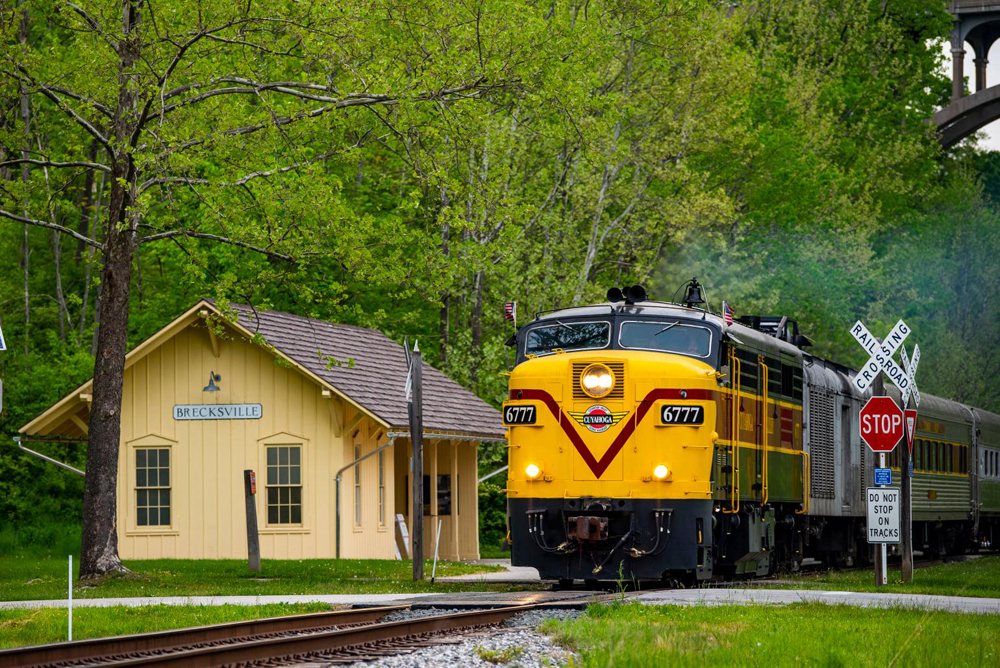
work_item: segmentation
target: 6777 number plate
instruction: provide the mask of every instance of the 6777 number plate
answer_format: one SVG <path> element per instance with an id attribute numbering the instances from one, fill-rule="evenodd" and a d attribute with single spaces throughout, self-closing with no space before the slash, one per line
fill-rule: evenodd
<path id="1" fill-rule="evenodd" d="M 699 425 L 704 423 L 704 406 L 682 405 L 664 405 L 661 409 L 661 423 L 667 425 Z"/>
<path id="2" fill-rule="evenodd" d="M 536 420 L 536 406 L 532 405 L 512 405 L 503 407 L 503 421 L 504 425 L 524 425 L 535 424 Z"/>

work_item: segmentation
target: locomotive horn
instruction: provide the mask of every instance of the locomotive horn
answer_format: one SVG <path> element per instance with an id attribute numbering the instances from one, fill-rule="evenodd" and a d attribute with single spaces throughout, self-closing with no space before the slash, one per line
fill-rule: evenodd
<path id="1" fill-rule="evenodd" d="M 623 293 L 621 289 L 617 287 L 611 287 L 607 292 L 607 298 L 609 302 L 614 303 L 620 302 L 623 298 Z"/>
<path id="2" fill-rule="evenodd" d="M 627 304 L 633 304 L 639 302 L 645 301 L 647 297 L 645 289 L 640 285 L 634 285 L 625 289 L 625 299 Z"/>

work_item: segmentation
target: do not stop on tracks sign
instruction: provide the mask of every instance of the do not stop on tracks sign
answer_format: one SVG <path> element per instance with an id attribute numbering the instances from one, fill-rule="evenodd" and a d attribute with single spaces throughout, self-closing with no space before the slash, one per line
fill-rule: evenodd
<path id="1" fill-rule="evenodd" d="M 885 396 L 877 396 L 869 399 L 860 412 L 860 433 L 863 441 L 875 452 L 891 452 L 904 435 L 904 418 L 903 413 L 892 398 Z"/>

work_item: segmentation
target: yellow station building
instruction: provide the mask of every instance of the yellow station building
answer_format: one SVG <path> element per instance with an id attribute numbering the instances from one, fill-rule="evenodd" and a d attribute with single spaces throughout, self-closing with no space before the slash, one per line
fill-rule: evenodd
<path id="1" fill-rule="evenodd" d="M 407 364 L 404 348 L 378 331 L 236 306 L 237 321 L 226 320 L 213 302 L 204 299 L 127 354 L 125 367 L 117 502 L 120 553 L 123 558 L 246 558 L 247 549 L 244 469 L 254 470 L 257 483 L 256 505 L 262 558 L 332 558 L 337 554 L 336 477 L 340 474 L 340 557 L 394 559 L 398 548 L 395 515 L 402 514 L 412 529 L 410 477 L 411 446 L 405 394 Z M 433 554 L 438 522 L 441 518 L 440 554 L 443 559 L 478 559 L 477 446 L 504 438 L 500 412 L 425 363 L 423 368 L 425 556 Z M 87 438 L 92 381 L 87 382 L 19 430 L 26 444 L 34 437 Z"/>

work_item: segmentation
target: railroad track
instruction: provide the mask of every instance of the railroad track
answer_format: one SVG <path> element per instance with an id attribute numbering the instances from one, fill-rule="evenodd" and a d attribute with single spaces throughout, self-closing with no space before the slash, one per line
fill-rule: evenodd
<path id="1" fill-rule="evenodd" d="M 409 651 L 455 641 L 443 634 L 466 633 L 499 624 L 520 612 L 536 608 L 539 604 L 528 604 L 385 622 L 379 621 L 391 612 L 406 610 L 410 606 L 386 606 L 281 617 L 127 636 L 0 650 L 0 665 L 13 667 L 36 666 L 159 666 L 211 667 L 232 665 L 249 666 L 282 666 L 320 662 L 329 664 L 348 663 Z"/>

